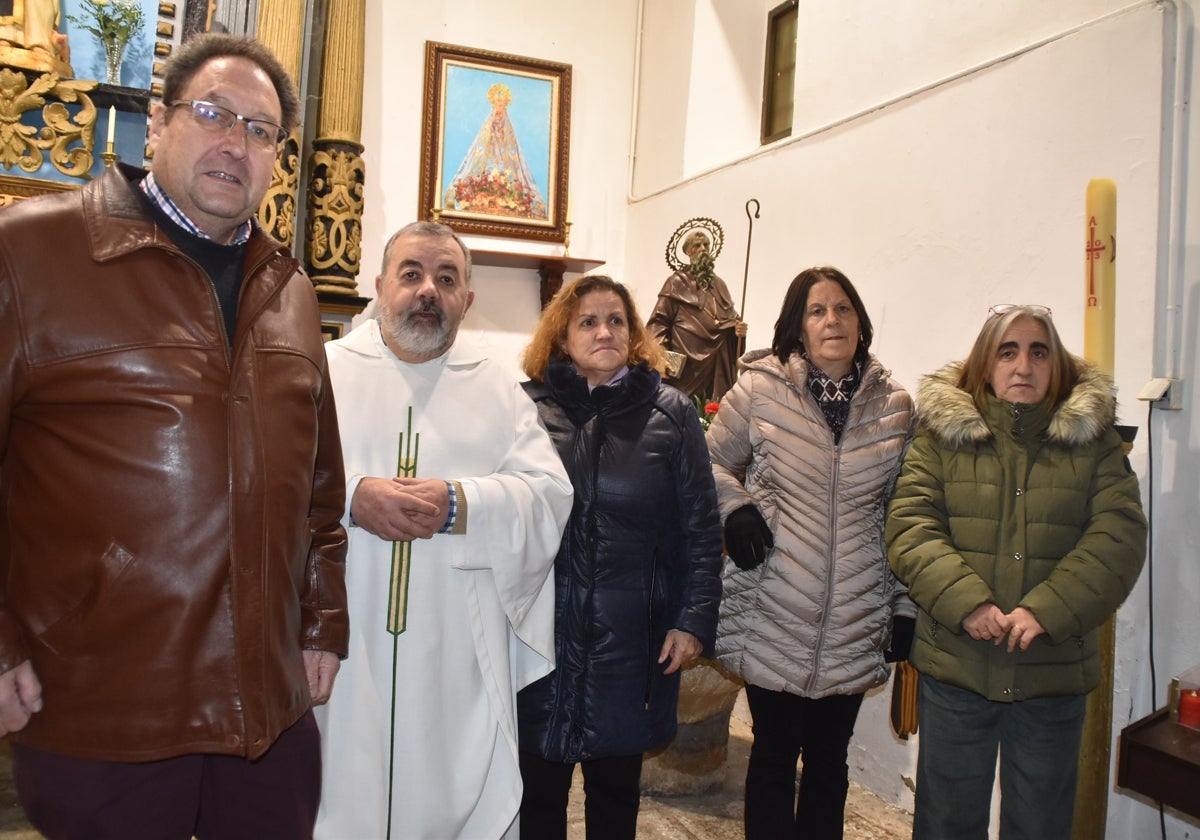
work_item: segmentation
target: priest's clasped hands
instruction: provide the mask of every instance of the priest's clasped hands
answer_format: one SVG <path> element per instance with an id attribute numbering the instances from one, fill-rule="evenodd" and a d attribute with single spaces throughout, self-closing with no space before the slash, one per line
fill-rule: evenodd
<path id="1" fill-rule="evenodd" d="M 385 540 L 404 541 L 430 538 L 446 524 L 449 511 L 449 492 L 446 482 L 441 479 L 364 477 L 358 484 L 352 500 L 351 511 L 354 524 Z"/>

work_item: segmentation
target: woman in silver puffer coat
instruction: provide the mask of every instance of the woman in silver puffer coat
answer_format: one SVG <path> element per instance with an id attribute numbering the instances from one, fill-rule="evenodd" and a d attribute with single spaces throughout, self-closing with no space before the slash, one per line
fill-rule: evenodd
<path id="1" fill-rule="evenodd" d="M 890 659 L 906 657 L 915 609 L 889 568 L 882 543 L 884 507 L 916 420 L 912 399 L 869 352 L 873 328 L 857 291 L 841 271 L 830 267 L 807 269 L 794 279 L 786 295 L 770 349 L 748 353 L 741 360 L 743 372 L 723 401 L 708 434 L 727 550 L 717 646 L 718 661 L 744 680 L 755 733 L 745 785 L 746 838 L 841 838 L 848 779 L 847 750 L 864 692 L 888 679 L 885 651 L 891 643 Z M 798 798 L 794 792 L 796 765 L 802 751 L 805 759 Z"/>

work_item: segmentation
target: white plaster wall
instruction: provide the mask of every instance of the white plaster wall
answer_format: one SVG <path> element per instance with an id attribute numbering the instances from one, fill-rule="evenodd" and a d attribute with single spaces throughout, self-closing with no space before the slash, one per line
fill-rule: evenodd
<path id="1" fill-rule="evenodd" d="M 697 114 L 708 122 L 689 123 L 685 146 L 685 171 L 699 171 L 738 155 L 746 148 L 757 144 L 760 134 L 765 39 L 764 16 L 752 13 L 757 3 L 732 3 L 727 0 L 696 0 L 695 47 L 692 52 L 689 114 Z"/>
<path id="2" fill-rule="evenodd" d="M 954 4 L 930 2 L 880 3 L 876 0 L 842 0 L 836 3 L 802 3 L 798 7 L 794 137 L 1051 36 L 1126 6 L 1121 0 L 1058 0 L 1054 3 L 1023 0 L 978 4 Z M 634 194 L 640 197 L 753 150 L 758 144 L 766 16 L 782 0 L 653 0 L 645 3 L 642 55 L 645 78 L 640 86 Z M 668 161 L 663 150 L 686 149 L 686 154 Z M 664 107 L 668 101 L 687 101 L 687 110 Z"/>
<path id="3" fill-rule="evenodd" d="M 694 68 L 693 47 L 695 40 L 695 0 L 654 0 L 641 9 L 641 34 L 652 33 L 650 38 L 643 37 L 639 43 L 638 70 L 646 74 L 645 79 L 638 77 L 636 123 L 642 141 L 633 150 L 637 159 L 631 162 L 636 192 L 644 193 L 658 184 L 674 183 L 686 173 L 685 143 L 688 136 L 699 136 L 699 132 L 689 132 L 689 107 L 693 99 L 704 101 L 698 85 L 692 85 L 691 76 Z"/>
<path id="4" fill-rule="evenodd" d="M 1148 573 L 1118 615 L 1114 732 L 1163 704 L 1168 677 L 1200 661 L 1200 581 L 1195 387 L 1200 244 L 1192 221 L 1180 247 L 1185 270 L 1178 317 L 1182 348 L 1176 368 L 1184 378 L 1184 412 L 1148 414 L 1134 396 L 1148 379 L 1165 371 L 1163 343 L 1169 321 L 1160 218 L 1160 156 L 1165 4 L 1133 4 L 1126 13 L 1110 14 L 1124 4 L 1083 1 L 1049 4 L 1026 0 L 956 7 L 937 2 L 803 4 L 800 41 L 807 77 L 798 88 L 796 136 L 767 150 L 694 171 L 692 179 L 670 182 L 637 171 L 625 261 L 643 307 L 651 305 L 662 277 L 662 245 L 678 223 L 693 215 L 714 215 L 726 228 L 727 243 L 717 267 L 738 297 L 746 255 L 746 199 L 758 198 L 763 214 L 754 227 L 747 312 L 750 347 L 767 346 L 787 282 L 803 267 L 830 262 L 846 271 L 862 292 L 876 327 L 875 351 L 912 390 L 922 374 L 966 353 L 992 302 L 1038 302 L 1051 306 L 1063 338 L 1073 349 L 1082 347 L 1084 191 L 1090 177 L 1111 177 L 1118 183 L 1118 299 L 1116 376 L 1123 421 L 1142 426 L 1132 459 L 1154 520 L 1156 694 L 1150 688 Z M 905 779 L 914 776 L 916 744 L 898 743 L 887 728 L 887 692 L 880 692 L 865 704 L 849 759 L 856 779 L 886 797 L 912 805 Z M 1157 811 L 1132 796 L 1113 791 L 1108 805 L 1109 838 L 1157 836 Z M 1200 185 L 1194 162 L 1188 170 L 1186 205 L 1195 219 Z M 711 122 L 692 96 L 686 131 L 690 134 Z M 1191 836 L 1196 824 L 1167 817 L 1169 837 Z M 654 91 L 654 67 L 642 66 L 640 92 Z M 982 65 L 991 65 L 945 84 L 929 85 Z M 1196 116 L 1189 115 L 1191 149 L 1196 147 Z M 1184 5 L 1185 25 L 1194 38 L 1190 7 Z"/>
<path id="5" fill-rule="evenodd" d="M 619 261 L 624 249 L 631 103 L 633 86 L 636 13 L 636 0 L 610 0 L 572 4 L 546 0 L 430 0 L 424 3 L 367 0 L 363 136 L 366 177 L 362 271 L 359 277 L 360 294 L 372 298 L 385 242 L 394 231 L 417 218 L 425 41 L 433 41 L 571 64 L 573 68 L 569 186 L 572 256 Z M 463 325 L 464 336 L 489 348 L 493 356 L 517 373 L 517 360 L 540 316 L 538 275 L 532 270 L 477 267 L 472 278 L 477 298 Z M 544 244 L 468 236 L 472 248 L 561 254 Z"/>

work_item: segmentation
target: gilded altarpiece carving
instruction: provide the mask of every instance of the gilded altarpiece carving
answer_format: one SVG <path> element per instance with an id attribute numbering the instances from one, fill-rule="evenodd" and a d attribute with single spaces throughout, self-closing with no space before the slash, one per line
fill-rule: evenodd
<path id="1" fill-rule="evenodd" d="M 337 72 L 321 72 L 318 102 L 320 106 L 313 148 L 308 167 L 307 210 L 308 214 L 307 269 L 321 297 L 338 296 L 350 299 L 357 295 L 357 275 L 360 269 L 365 177 L 361 133 L 364 60 L 365 0 L 342 0 L 327 4 L 323 20 L 324 34 L 322 65 Z"/>
<path id="2" fill-rule="evenodd" d="M 15 168 L 30 174 L 40 171 L 47 157 L 58 171 L 71 178 L 87 179 L 95 159 L 93 155 L 96 109 L 87 93 L 98 87 L 95 81 L 64 79 L 54 72 L 31 77 L 22 71 L 3 68 L 0 72 L 0 166 L 7 170 Z M 21 118 L 28 112 L 40 110 L 41 126 L 26 124 Z M 68 103 L 81 106 L 73 117 L 67 107 Z"/>
<path id="3" fill-rule="evenodd" d="M 297 208 L 296 199 L 299 182 L 300 158 L 300 133 L 294 130 L 286 141 L 275 163 L 272 180 L 258 211 L 258 220 L 267 232 L 290 248 L 295 241 Z"/>
<path id="4" fill-rule="evenodd" d="M 296 233 L 297 200 L 301 161 L 302 136 L 299 128 L 293 131 L 276 163 L 272 182 L 259 210 L 258 219 L 268 233 L 290 248 L 294 245 Z M 255 37 L 271 49 L 297 84 L 301 78 L 302 41 L 296 34 L 303 32 L 306 12 L 306 0 L 259 0 Z"/>
<path id="5" fill-rule="evenodd" d="M 357 295 L 356 277 L 360 267 L 365 166 L 361 156 L 362 146 L 343 143 L 317 141 L 311 158 L 308 192 L 309 226 L 306 255 L 310 275 L 318 291 Z"/>

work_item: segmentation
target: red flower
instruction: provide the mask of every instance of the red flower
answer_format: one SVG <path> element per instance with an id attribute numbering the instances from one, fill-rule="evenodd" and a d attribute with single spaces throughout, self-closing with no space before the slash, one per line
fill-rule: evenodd
<path id="1" fill-rule="evenodd" d="M 707 414 L 717 414 L 719 407 L 719 403 L 715 402 L 708 402 L 704 407 L 704 412 Z"/>

